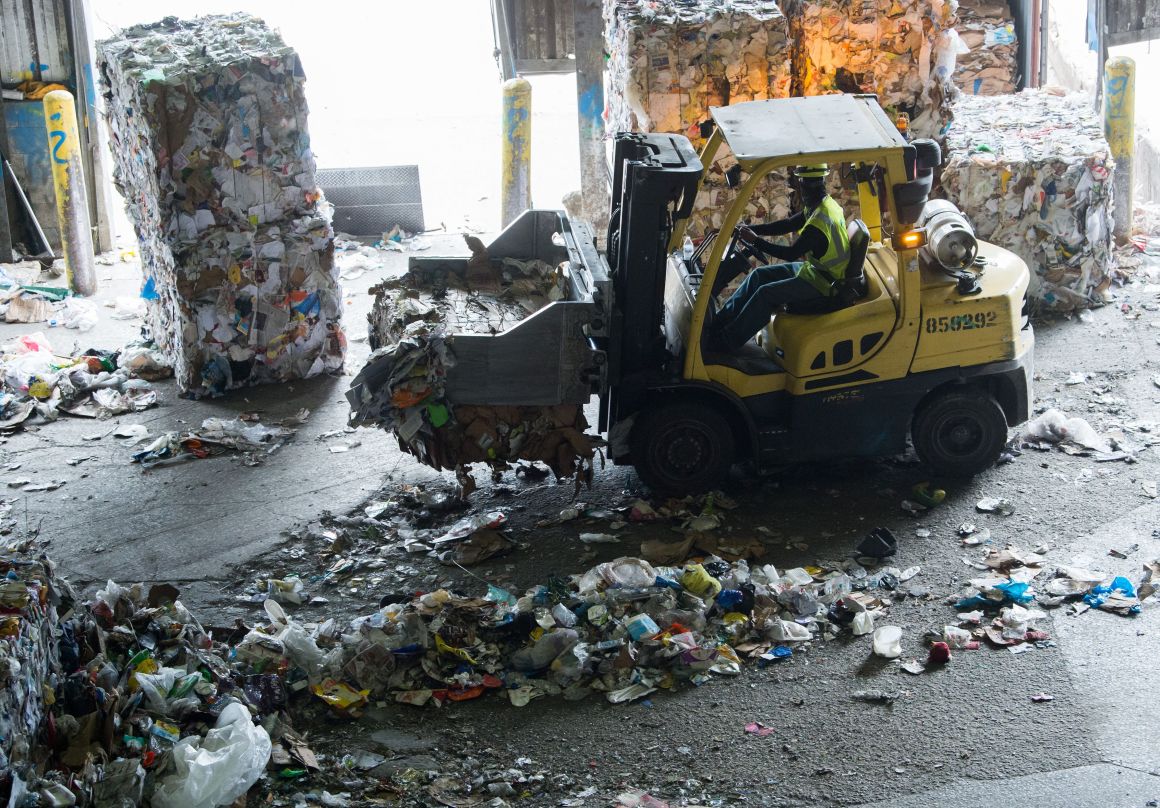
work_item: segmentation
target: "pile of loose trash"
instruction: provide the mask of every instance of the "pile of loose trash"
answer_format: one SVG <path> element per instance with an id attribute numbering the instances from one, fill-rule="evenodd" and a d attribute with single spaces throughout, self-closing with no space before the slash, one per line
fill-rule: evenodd
<path id="1" fill-rule="evenodd" d="M 466 700 L 494 691 L 519 707 L 542 695 L 578 699 L 596 691 L 615 704 L 632 701 L 656 691 L 741 673 L 744 659 L 772 665 L 813 639 L 846 631 L 867 634 L 898 580 L 887 569 L 874 574 L 853 560 L 835 569 L 754 567 L 713 557 L 679 566 L 654 566 L 640 558 L 623 557 L 568 578 L 552 578 L 518 597 L 493 585 L 477 596 L 443 590 L 385 599 L 380 609 L 342 625 L 332 618 L 312 625 L 295 620 L 272 598 L 264 602 L 265 619 L 254 626 L 206 627 L 183 606 L 172 584 L 121 586 L 111 581 L 81 605 L 44 556 L 35 559 L 28 547 L 0 554 L 6 614 L 0 645 L 6 661 L 8 706 L 0 770 L 19 806 L 36 794 L 47 804 L 144 804 L 169 807 L 231 804 L 273 766 L 280 772 L 317 768 L 317 760 L 293 728 L 289 711 L 327 709 L 336 716 L 357 717 L 371 700 L 420 706 Z"/>
<path id="2" fill-rule="evenodd" d="M 45 334 L 38 332 L 17 338 L 0 346 L 0 370 L 3 374 L 3 388 L 0 392 L 0 430 L 13 430 L 35 415 L 46 421 L 55 420 L 61 413 L 88 418 L 106 418 L 151 407 L 157 403 L 157 395 L 150 382 L 172 374 L 163 357 L 149 342 L 133 342 L 118 351 L 88 350 L 76 355 L 62 355 L 55 352 Z"/>
<path id="3" fill-rule="evenodd" d="M 661 689 L 708 682 L 712 674 L 738 675 L 744 658 L 773 662 L 792 656 L 795 645 L 851 627 L 856 634 L 867 633 L 885 605 L 878 590 L 889 573 L 871 574 L 853 561 L 845 569 L 795 568 L 781 573 L 769 564 L 751 569 L 745 560 L 732 563 L 716 558 L 674 567 L 656 567 L 640 558 L 621 557 L 569 578 L 552 578 L 519 597 L 491 584 L 480 597 L 439 590 L 410 598 L 389 599 L 377 612 L 356 619 L 345 629 L 329 621 L 317 627 L 312 637 L 318 648 L 301 651 L 297 633 L 287 653 L 319 684 L 314 690 L 343 710 L 356 709 L 372 697 L 416 705 L 473 699 L 493 689 L 519 707 L 548 694 L 577 700 L 597 691 L 614 704 L 635 700 Z M 301 629 L 268 602 L 271 624 L 246 641 L 264 646 L 272 635 L 280 638 Z"/>
<path id="4" fill-rule="evenodd" d="M 147 469 L 159 465 L 195 459 L 201 459 L 225 453 L 241 453 L 244 464 L 250 466 L 260 465 L 266 457 L 276 451 L 296 434 L 295 428 L 309 416 L 309 410 L 304 409 L 296 415 L 283 420 L 280 424 L 271 426 L 259 423 L 257 414 L 249 413 L 232 419 L 206 418 L 199 429 L 181 432 L 173 431 L 154 437 L 147 433 L 130 436 L 132 443 L 143 442 L 145 446 L 132 455 L 132 461 Z"/>
<path id="5" fill-rule="evenodd" d="M 40 260 L 28 260 L 12 263 L 0 263 L 0 317 L 7 323 L 45 323 L 52 327 L 59 326 L 84 332 L 90 331 L 97 325 L 100 317 L 97 303 L 91 299 L 75 296 L 59 276 L 64 272 L 63 259 L 57 259 L 47 271 Z M 112 310 L 109 314 L 112 319 L 127 320 L 142 318 L 145 312 L 145 301 L 137 296 L 118 296 L 103 305 Z M 97 258 L 97 263 L 112 264 L 113 260 L 109 255 Z M 121 254 L 121 261 L 127 261 L 134 253 L 127 251 Z"/>
<path id="6" fill-rule="evenodd" d="M 1038 605 L 1044 608 L 1056 608 L 1066 605 L 1070 614 L 1080 614 L 1094 608 L 1125 616 L 1137 615 L 1141 610 L 1141 602 L 1156 595 L 1160 584 L 1160 562 L 1144 563 L 1141 579 L 1135 584 L 1125 576 L 1071 565 L 1048 565 L 1042 554 L 1009 547 L 1002 550 L 989 550 L 981 561 L 970 564 L 985 574 L 969 581 L 967 588 L 955 604 L 957 609 L 972 611 L 965 620 L 980 625 L 980 619 L 975 619 L 975 610 L 991 611 L 999 609 L 1001 622 L 1010 614 L 1018 615 L 1022 623 L 1046 617 L 1042 612 L 1023 608 Z M 989 629 L 983 629 L 983 634 L 997 646 L 1011 645 L 1012 636 L 995 634 Z"/>
<path id="7" fill-rule="evenodd" d="M 949 661 L 952 653 L 990 646 L 1017 653 L 1054 644 L 1038 624 L 1047 609 L 1067 604 L 1074 614 L 1093 607 L 1128 616 L 1160 597 L 1160 562 L 1145 563 L 1141 579 L 1048 563 L 1043 551 L 986 548 L 979 558 L 963 560 L 980 571 L 951 603 L 959 620 L 922 637 L 924 660 L 903 657 L 903 630 L 883 619 L 899 600 L 934 598 L 930 588 L 913 583 L 920 568 L 889 566 L 899 543 L 888 528 L 873 528 L 844 560 L 782 570 L 760 562 L 762 543 L 717 533 L 731 500 L 715 494 L 652 506 L 639 499 L 618 510 L 564 509 L 551 525 L 591 517 L 611 520 L 608 527 L 670 519 L 682 537 L 644 539 L 639 557 L 624 556 L 597 564 L 579 575 L 550 577 L 520 594 L 488 582 L 382 596 L 377 608 L 354 618 L 299 619 L 287 611 L 297 604 L 328 602 L 306 592 L 307 587 L 349 586 L 350 556 L 337 532 L 332 538 L 334 562 L 324 577 L 259 579 L 242 599 L 263 604 L 260 620 L 219 627 L 204 625 L 182 603 L 172 584 L 122 586 L 110 581 L 83 604 L 30 542 L 1 551 L 0 669 L 7 675 L 0 735 L 0 796 L 15 794 L 14 805 L 119 804 L 182 808 L 230 804 L 256 785 L 275 803 L 300 780 L 358 790 L 371 782 L 402 799 L 442 802 L 481 787 L 496 795 L 577 788 L 522 768 L 498 770 L 475 784 L 445 773 L 461 764 L 426 754 L 393 759 L 360 749 L 344 755 L 316 754 L 295 725 L 321 727 L 320 714 L 349 719 L 392 705 L 443 706 L 492 694 L 519 708 L 544 696 L 576 700 L 595 695 L 617 705 L 757 667 L 786 664 L 818 643 L 849 636 L 912 675 Z M 422 543 L 437 555 L 504 534 L 503 512 L 484 512 L 397 538 Z M 389 529 L 398 503 L 373 501 L 365 507 L 366 519 Z M 434 512 L 449 508 L 453 498 L 430 493 L 415 500 Z M 965 523 L 958 531 L 965 547 L 978 546 L 983 529 Z M 891 691 L 856 691 L 851 698 L 875 702 L 897 698 Z M 352 805 L 348 791 L 317 796 L 325 805 Z M 1002 500 L 982 500 L 978 510 L 1006 514 Z M 604 544 L 612 535 L 582 532 L 584 544 Z M 767 731 L 757 722 L 746 733 Z"/>

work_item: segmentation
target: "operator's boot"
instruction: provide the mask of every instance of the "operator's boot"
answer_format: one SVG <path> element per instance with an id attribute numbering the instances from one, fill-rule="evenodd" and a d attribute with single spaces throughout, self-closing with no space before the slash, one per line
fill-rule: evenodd
<path id="1" fill-rule="evenodd" d="M 718 319 L 718 308 L 715 297 L 710 297 L 706 309 L 701 336 L 702 352 L 716 352 L 718 339 L 717 327 Z"/>
<path id="2" fill-rule="evenodd" d="M 711 299 L 715 299 L 727 285 L 739 275 L 749 270 L 749 261 L 742 256 L 734 255 L 722 261 L 718 268 L 714 281 Z"/>

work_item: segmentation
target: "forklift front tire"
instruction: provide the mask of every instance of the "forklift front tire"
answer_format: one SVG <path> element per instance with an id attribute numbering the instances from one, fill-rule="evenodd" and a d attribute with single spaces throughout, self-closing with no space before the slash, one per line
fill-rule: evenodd
<path id="1" fill-rule="evenodd" d="M 971 388 L 959 388 L 941 392 L 923 406 L 915 417 L 912 428 L 912 436 L 915 449 L 921 459 L 938 474 L 963 478 L 975 475 L 990 467 L 999 457 L 1007 439 L 1007 423 L 1002 408 L 992 395 L 982 390 Z"/>
<path id="2" fill-rule="evenodd" d="M 735 444 L 732 429 L 724 417 L 709 406 L 696 402 L 675 402 L 641 414 L 631 436 L 633 462 L 642 480 L 657 493 L 679 495 L 704 492 L 719 487 L 726 477 L 735 457 Z"/>

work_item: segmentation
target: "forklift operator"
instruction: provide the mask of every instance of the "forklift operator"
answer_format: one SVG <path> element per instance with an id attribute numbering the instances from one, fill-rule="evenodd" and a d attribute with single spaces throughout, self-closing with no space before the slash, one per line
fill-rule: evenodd
<path id="1" fill-rule="evenodd" d="M 849 242 L 844 214 L 840 206 L 827 194 L 825 178 L 829 172 L 826 164 L 799 167 L 793 172 L 800 182 L 803 209 L 785 220 L 752 227 L 742 226 L 738 232 L 739 238 L 757 251 L 786 263 L 756 267 L 717 312 L 710 335 L 710 344 L 714 349 L 733 352 L 739 349 L 755 334 L 768 324 L 773 313 L 783 305 L 815 301 L 831 295 L 833 282 L 842 279 L 850 256 Z M 717 287 L 722 287 L 748 266 L 746 257 L 736 256 L 720 266 Z M 784 235 L 798 230 L 797 240 L 787 247 L 757 237 Z"/>

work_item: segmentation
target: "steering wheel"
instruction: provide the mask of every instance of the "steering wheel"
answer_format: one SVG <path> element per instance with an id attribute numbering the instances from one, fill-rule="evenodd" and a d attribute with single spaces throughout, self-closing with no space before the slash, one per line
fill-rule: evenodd
<path id="1" fill-rule="evenodd" d="M 724 255 L 728 258 L 736 255 L 740 255 L 746 258 L 751 258 L 755 260 L 759 263 L 764 263 L 767 257 L 754 245 L 750 244 L 743 239 L 741 235 L 741 229 L 747 225 L 738 224 L 732 231 L 730 241 Z"/>

